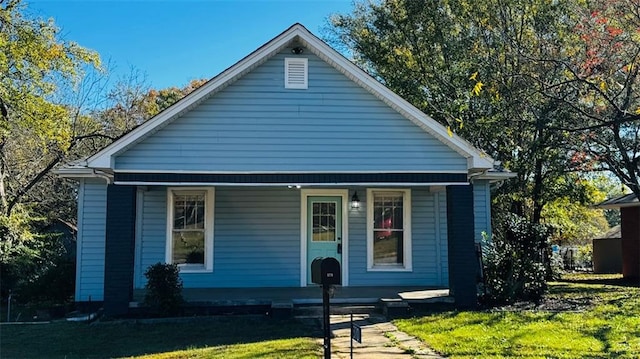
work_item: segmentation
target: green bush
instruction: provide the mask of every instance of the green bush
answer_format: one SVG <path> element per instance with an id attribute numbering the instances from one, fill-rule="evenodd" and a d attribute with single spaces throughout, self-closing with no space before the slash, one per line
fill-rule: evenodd
<path id="1" fill-rule="evenodd" d="M 2 298 L 8 297 L 10 291 L 15 292 L 22 283 L 32 277 L 37 270 L 36 260 L 40 257 L 40 252 L 38 246 L 39 242 L 34 239 L 34 235 L 31 231 L 32 221 L 27 210 L 19 206 L 10 217 L 0 213 L 0 278 L 2 278 L 2 284 L 0 287 Z"/>
<path id="2" fill-rule="evenodd" d="M 21 301 L 35 303 L 50 302 L 60 304 L 72 302 L 75 288 L 75 265 L 74 261 L 61 257 L 56 260 L 47 267 L 36 277 L 29 281 L 22 282 L 18 290 Z"/>
<path id="3" fill-rule="evenodd" d="M 65 238 L 62 234 L 47 230 L 51 223 L 44 218 L 35 217 L 31 211 L 18 205 L 11 216 L 0 215 L 0 277 L 2 281 L 0 288 L 0 293 L 4 299 L 12 292 L 17 300 L 22 303 L 46 302 L 60 304 L 72 301 L 75 287 L 75 265 L 73 255 L 65 245 L 65 241 L 74 243 L 71 239 Z"/>
<path id="4" fill-rule="evenodd" d="M 551 254 L 550 263 L 550 271 L 551 269 L 550 278 L 553 280 L 560 280 L 565 271 L 564 270 L 565 266 L 564 261 L 562 256 L 559 252 L 555 252 Z"/>
<path id="5" fill-rule="evenodd" d="M 178 266 L 174 264 L 157 263 L 148 267 L 144 274 L 147 279 L 146 292 L 144 303 L 150 308 L 153 313 L 162 316 L 171 316 L 179 314 L 182 305 L 184 301 L 182 295 L 183 284 L 179 274 L 179 270 Z"/>
<path id="6" fill-rule="evenodd" d="M 548 247 L 548 239 L 550 235 L 550 228 L 543 225 L 535 225 L 523 218 L 513 214 L 508 214 L 504 219 L 497 221 L 492 240 L 485 240 L 483 244 L 484 293 L 481 299 L 486 303 L 495 304 L 512 303 L 518 301 L 538 301 L 547 289 L 546 281 L 547 271 L 544 261 L 544 253 Z"/>

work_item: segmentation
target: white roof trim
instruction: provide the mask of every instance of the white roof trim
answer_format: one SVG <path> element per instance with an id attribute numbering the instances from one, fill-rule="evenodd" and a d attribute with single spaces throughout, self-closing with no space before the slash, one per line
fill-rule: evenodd
<path id="1" fill-rule="evenodd" d="M 427 132 L 434 136 L 468 160 L 468 170 L 493 169 L 493 160 L 457 135 L 449 136 L 446 128 L 433 119 L 390 90 L 306 29 L 302 24 L 296 24 L 291 27 L 208 82 L 178 102 L 126 134 L 108 146 L 87 159 L 87 166 L 91 168 L 109 169 L 114 167 L 113 157 L 124 151 L 150 134 L 158 130 L 201 102 L 227 86 L 246 73 L 267 60 L 292 42 L 297 39 L 313 53 L 380 99 Z"/>
<path id="2" fill-rule="evenodd" d="M 488 172 L 477 175 L 472 177 L 473 179 L 484 180 L 488 180 L 493 183 L 493 182 L 497 182 L 506 180 L 508 179 L 517 177 L 517 173 L 511 172 L 496 172 L 488 171 Z"/>

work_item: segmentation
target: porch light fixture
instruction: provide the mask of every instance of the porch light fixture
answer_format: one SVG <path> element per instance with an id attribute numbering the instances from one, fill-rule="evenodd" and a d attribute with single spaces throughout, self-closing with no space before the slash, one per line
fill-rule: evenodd
<path id="1" fill-rule="evenodd" d="M 353 195 L 351 199 L 351 209 L 356 209 L 360 208 L 360 200 L 357 194 L 357 190 Z"/>

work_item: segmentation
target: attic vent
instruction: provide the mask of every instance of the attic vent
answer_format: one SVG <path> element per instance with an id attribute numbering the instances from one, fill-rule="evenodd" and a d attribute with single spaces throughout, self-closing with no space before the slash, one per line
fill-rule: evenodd
<path id="1" fill-rule="evenodd" d="M 285 88 L 294 89 L 308 89 L 308 58 L 285 58 Z"/>

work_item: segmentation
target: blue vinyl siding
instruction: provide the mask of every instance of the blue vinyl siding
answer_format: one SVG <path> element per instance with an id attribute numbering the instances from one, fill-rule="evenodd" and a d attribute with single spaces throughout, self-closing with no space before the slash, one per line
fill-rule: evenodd
<path id="1" fill-rule="evenodd" d="M 106 208 L 107 186 L 105 180 L 99 179 L 85 179 L 80 181 L 78 213 L 77 266 L 75 301 L 102 301 L 104 292 L 105 246 Z"/>
<path id="2" fill-rule="evenodd" d="M 370 199 L 361 197 L 362 205 L 358 211 L 350 211 L 349 224 L 349 249 L 350 257 L 349 261 L 350 285 L 355 286 L 415 285 L 434 286 L 446 285 L 447 274 L 446 257 L 446 226 L 444 231 L 436 229 L 436 223 L 446 223 L 446 203 L 439 202 L 439 209 L 435 201 L 438 194 L 430 192 L 428 188 L 412 188 L 412 240 L 413 272 L 391 272 L 367 271 L 366 210 L 366 201 Z M 359 193 L 366 193 L 366 189 L 358 189 Z M 444 214 L 443 218 L 435 218 Z"/>
<path id="3" fill-rule="evenodd" d="M 284 188 L 273 188 L 217 187 L 215 191 L 215 217 L 213 251 L 214 249 L 213 273 L 191 273 L 182 275 L 184 286 L 188 288 L 206 287 L 297 287 L 300 281 L 300 191 Z M 167 189 L 159 186 L 144 193 L 144 197 L 140 254 L 136 261 L 138 277 L 135 282 L 138 288 L 143 287 L 146 281 L 142 274 L 147 266 L 165 261 L 166 231 L 166 201 Z"/>
<path id="4" fill-rule="evenodd" d="M 115 168 L 120 170 L 193 171 L 436 171 L 467 171 L 466 159 L 408 120 L 313 54 L 302 55 L 309 59 L 309 90 L 284 89 L 284 58 L 292 55 L 288 48 L 166 126 L 118 156 L 115 161 Z"/>
<path id="5" fill-rule="evenodd" d="M 483 180 L 473 182 L 474 215 L 474 222 L 475 230 L 474 239 L 479 243 L 482 239 L 482 232 L 486 232 L 489 236 L 491 233 L 490 190 L 490 186 L 489 181 Z"/>

